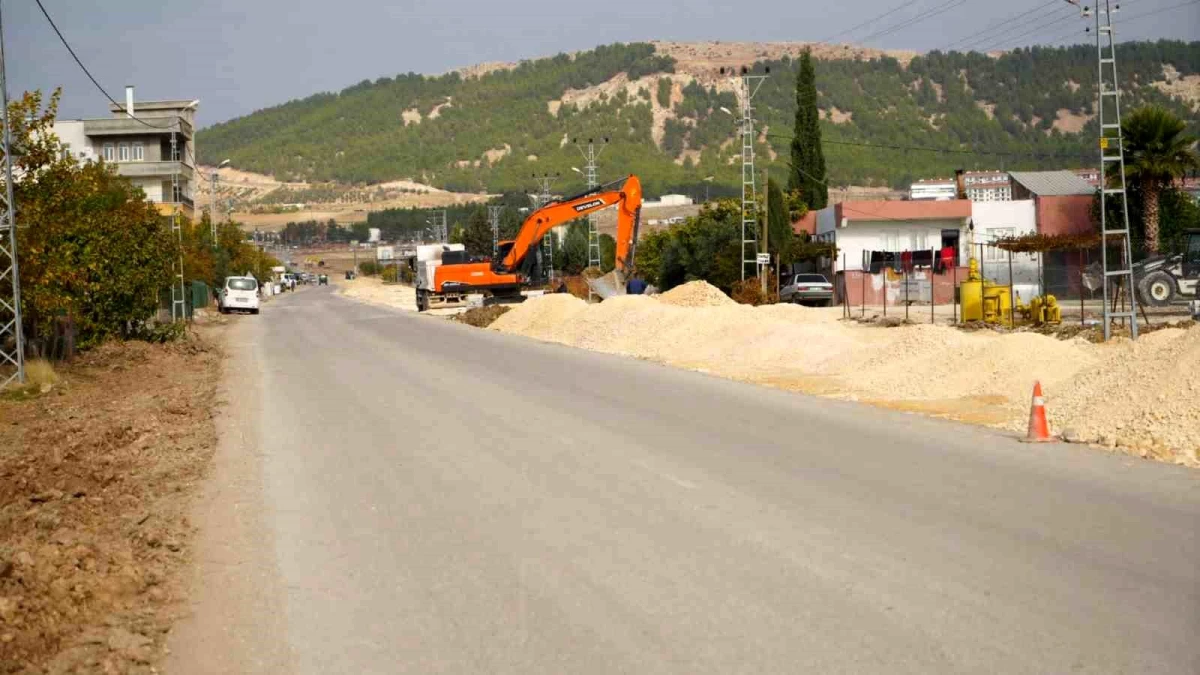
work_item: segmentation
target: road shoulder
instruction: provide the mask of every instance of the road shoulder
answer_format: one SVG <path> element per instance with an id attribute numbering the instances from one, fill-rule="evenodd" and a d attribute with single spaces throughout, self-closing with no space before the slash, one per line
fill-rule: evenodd
<path id="1" fill-rule="evenodd" d="M 218 441 L 211 474 L 193 507 L 192 519 L 198 530 L 195 546 L 195 563 L 190 581 L 189 614 L 177 624 L 168 641 L 167 673 L 272 673 L 292 671 L 283 609 L 285 600 L 276 565 L 274 540 L 264 508 L 259 418 L 264 394 L 256 346 L 248 348 L 259 325 L 243 321 L 226 335 L 228 354 L 219 388 Z"/>

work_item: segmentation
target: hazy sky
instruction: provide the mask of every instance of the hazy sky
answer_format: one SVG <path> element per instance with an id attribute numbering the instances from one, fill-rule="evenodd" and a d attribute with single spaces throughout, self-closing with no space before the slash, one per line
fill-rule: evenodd
<path id="1" fill-rule="evenodd" d="M 199 121 L 201 127 L 319 91 L 336 90 L 362 80 L 411 71 L 432 74 L 483 61 L 530 58 L 620 41 L 652 40 L 796 41 L 832 39 L 881 47 L 925 50 L 948 47 L 982 29 L 1012 19 L 967 45 L 982 49 L 1013 47 L 1082 33 L 1084 22 L 1064 0 L 844 0 L 838 2 L 675 0 L 576 3 L 545 0 L 396 1 L 392 0 L 108 0 L 41 0 L 84 62 L 110 94 L 122 100 L 124 84 L 136 84 L 138 98 L 200 98 Z M 88 81 L 59 42 L 33 0 L 2 0 L 9 92 L 64 86 L 61 117 L 107 116 L 106 100 Z M 1119 37 L 1200 39 L 1200 0 L 1160 13 L 1187 0 L 1125 0 L 1117 17 Z M 876 22 L 849 31 L 860 23 L 898 8 Z"/>

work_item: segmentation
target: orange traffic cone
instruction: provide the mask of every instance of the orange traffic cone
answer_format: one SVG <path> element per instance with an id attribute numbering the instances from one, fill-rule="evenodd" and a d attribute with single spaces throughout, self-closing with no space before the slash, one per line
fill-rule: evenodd
<path id="1" fill-rule="evenodd" d="M 1032 398 L 1030 418 L 1027 435 L 1023 442 L 1050 442 L 1054 440 L 1050 435 L 1045 409 L 1045 402 L 1040 381 L 1035 381 Z"/>

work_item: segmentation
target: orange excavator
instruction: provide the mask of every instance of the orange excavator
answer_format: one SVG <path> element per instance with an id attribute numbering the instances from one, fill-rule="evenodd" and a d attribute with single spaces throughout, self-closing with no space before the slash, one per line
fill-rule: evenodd
<path id="1" fill-rule="evenodd" d="M 624 179 L 586 191 L 577 195 L 553 201 L 532 212 L 521 225 L 515 240 L 498 242 L 498 255 L 492 260 L 468 261 L 464 252 L 446 250 L 439 263 L 417 272 L 417 304 L 419 312 L 429 309 L 432 302 L 473 293 L 484 293 L 498 300 L 521 300 L 521 288 L 529 286 L 537 257 L 536 253 L 545 234 L 553 228 L 614 205 L 618 207 L 615 266 L 618 279 L 632 274 L 642 201 L 641 181 L 633 174 Z"/>

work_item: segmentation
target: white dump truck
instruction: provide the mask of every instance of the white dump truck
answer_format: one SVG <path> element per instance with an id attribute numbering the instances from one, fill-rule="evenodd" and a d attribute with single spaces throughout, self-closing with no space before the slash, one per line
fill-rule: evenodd
<path id="1" fill-rule="evenodd" d="M 449 288 L 441 292 L 435 292 L 436 269 L 442 265 L 444 260 L 455 263 L 464 260 L 467 256 L 464 244 L 432 244 L 416 246 L 413 262 L 414 268 L 414 280 L 419 311 L 426 311 L 431 308 L 466 303 L 466 294 Z"/>

